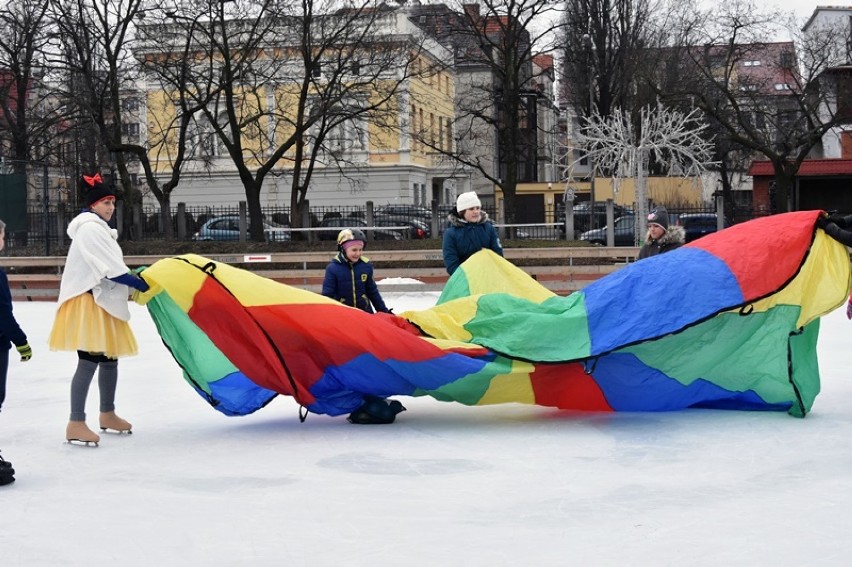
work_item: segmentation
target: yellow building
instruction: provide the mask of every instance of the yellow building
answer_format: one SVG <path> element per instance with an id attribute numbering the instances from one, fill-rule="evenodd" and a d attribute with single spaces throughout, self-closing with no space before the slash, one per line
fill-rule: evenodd
<path id="1" fill-rule="evenodd" d="M 443 194 L 443 181 L 453 179 L 459 191 L 467 190 L 468 178 L 440 159 L 430 145 L 447 149 L 453 145 L 455 78 L 451 51 L 425 36 L 411 21 L 405 8 L 381 12 L 373 23 L 375 44 L 357 45 L 345 68 L 340 69 L 340 51 L 329 50 L 328 60 L 312 69 L 314 84 L 305 101 L 305 117 L 313 104 L 322 105 L 335 80 L 348 91 L 340 104 L 356 107 L 370 106 L 372 110 L 348 119 L 325 132 L 315 128 L 303 133 L 304 150 L 302 167 L 315 146 L 319 149 L 307 192 L 312 206 L 360 204 L 369 199 L 378 205 L 393 202 L 427 204 Z M 238 117 L 244 124 L 239 137 L 243 157 L 251 171 L 270 163 L 273 154 L 295 134 L 305 66 L 301 65 L 299 46 L 287 45 L 283 37 L 279 45 L 271 37 L 255 57 L 255 64 L 278 68 L 282 81 L 259 81 L 233 89 Z M 197 111 L 190 127 L 188 163 L 183 165 L 178 198 L 187 204 L 232 205 L 246 197 L 227 145 L 216 132 L 217 126 Z M 172 173 L 178 148 L 175 127 L 181 112 L 180 91 L 157 80 L 158 63 L 180 56 L 180 32 L 161 24 L 159 37 L 175 37 L 171 54 L 161 44 L 138 49 L 136 57 L 151 62 L 147 86 L 147 141 L 155 168 L 164 178 Z M 274 164 L 261 192 L 261 206 L 290 205 L 296 154 L 293 145 Z M 394 45 L 408 65 L 403 69 L 389 64 L 379 71 L 375 53 L 388 50 Z M 199 51 L 192 55 L 201 61 L 210 55 Z"/>

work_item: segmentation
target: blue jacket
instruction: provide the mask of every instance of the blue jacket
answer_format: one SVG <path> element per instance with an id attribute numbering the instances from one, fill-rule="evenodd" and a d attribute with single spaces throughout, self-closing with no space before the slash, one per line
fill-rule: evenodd
<path id="1" fill-rule="evenodd" d="M 373 278 L 373 266 L 363 256 L 353 265 L 341 252 L 327 265 L 321 294 L 349 306 L 358 308 L 369 313 L 373 313 L 373 306 L 379 312 L 389 312 L 380 294 L 377 286 Z"/>
<path id="2" fill-rule="evenodd" d="M 7 276 L 4 270 L 0 269 L 0 348 L 7 350 L 11 348 L 13 342 L 17 347 L 27 343 L 27 337 L 18 324 L 13 314 L 12 299 Z"/>
<path id="3" fill-rule="evenodd" d="M 443 234 L 443 258 L 448 273 L 452 275 L 461 264 L 475 253 L 482 249 L 489 249 L 503 257 L 503 250 L 496 229 L 488 218 L 487 212 L 482 211 L 479 222 L 468 223 L 451 212 L 448 216 L 450 226 Z"/>

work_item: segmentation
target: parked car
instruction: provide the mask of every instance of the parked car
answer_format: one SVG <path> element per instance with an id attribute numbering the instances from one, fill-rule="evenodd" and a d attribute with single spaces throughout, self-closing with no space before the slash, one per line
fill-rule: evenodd
<path id="1" fill-rule="evenodd" d="M 678 216 L 677 223 L 683 227 L 685 232 L 685 241 L 689 242 L 706 235 L 717 231 L 718 221 L 717 213 L 683 213 Z M 726 217 L 723 222 L 725 228 L 731 226 L 730 222 Z"/>
<path id="2" fill-rule="evenodd" d="M 239 223 L 239 215 L 227 215 L 211 218 L 204 222 L 199 229 L 192 237 L 193 240 L 200 241 L 220 241 L 239 240 L 240 236 Z M 291 238 L 291 232 L 288 227 L 269 221 L 264 220 L 263 223 L 266 240 L 272 242 L 278 242 L 289 241 Z M 248 232 L 248 223 L 245 230 Z"/>
<path id="3" fill-rule="evenodd" d="M 368 226 L 365 219 L 358 217 L 338 217 L 326 217 L 320 222 L 319 227 L 328 230 L 321 230 L 317 232 L 318 240 L 329 240 L 336 241 L 339 233 L 343 228 L 359 228 L 364 229 L 367 233 L 372 232 L 372 238 L 379 240 L 400 240 L 404 239 L 402 232 L 394 230 L 375 229 L 367 230 L 364 228 Z"/>
<path id="4" fill-rule="evenodd" d="M 381 215 L 424 219 L 426 222 L 430 222 L 432 217 L 432 213 L 431 209 L 417 205 L 401 204 L 389 204 L 376 207 L 375 212 L 376 215 Z"/>
<path id="5" fill-rule="evenodd" d="M 412 217 L 375 215 L 374 220 L 374 225 L 380 227 L 389 227 L 408 226 L 406 237 L 410 239 L 424 239 L 431 238 L 431 229 L 430 222 L 419 218 Z"/>
<path id="6" fill-rule="evenodd" d="M 635 246 L 635 218 L 633 214 L 629 213 L 614 220 L 614 242 L 615 246 Z M 579 240 L 583 241 L 587 241 L 594 245 L 607 245 L 607 226 L 585 232 L 580 235 Z"/>
<path id="7" fill-rule="evenodd" d="M 594 214 L 595 228 L 606 226 L 607 222 L 606 207 L 606 202 L 596 202 L 593 209 L 591 202 L 584 202 L 573 205 L 573 219 L 575 234 L 581 234 L 591 229 L 591 219 Z M 563 235 L 565 231 L 565 207 L 561 206 L 557 212 L 558 229 Z M 619 205 L 613 205 L 613 212 L 614 218 L 618 218 L 630 213 L 631 211 Z"/>

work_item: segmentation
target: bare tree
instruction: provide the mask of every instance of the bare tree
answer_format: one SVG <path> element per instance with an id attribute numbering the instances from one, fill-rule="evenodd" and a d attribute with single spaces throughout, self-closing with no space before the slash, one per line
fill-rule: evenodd
<path id="1" fill-rule="evenodd" d="M 46 102 L 52 99 L 53 94 L 45 81 L 45 48 L 49 39 L 49 24 L 45 4 L 14 0 L 0 7 L 0 137 L 4 138 L 9 147 L 13 172 L 26 173 L 26 165 L 31 161 L 46 162 L 50 154 L 57 151 L 56 145 L 49 143 L 50 134 L 61 116 Z"/>
<path id="2" fill-rule="evenodd" d="M 136 26 L 153 4 L 147 0 L 51 0 L 50 5 L 58 31 L 55 64 L 66 68 L 66 98 L 75 110 L 75 119 L 82 130 L 90 133 L 97 146 L 88 157 L 87 168 L 115 167 L 128 211 L 126 218 L 132 224 L 133 208 L 141 204 L 141 197 L 131 179 L 130 162 L 139 162 L 148 185 L 160 203 L 164 232 L 168 238 L 173 233 L 168 196 L 177 182 L 179 167 L 173 167 L 171 178 L 161 188 L 150 160 L 146 143 L 139 135 L 125 130 L 128 124 L 140 124 L 139 108 L 144 108 L 144 94 L 139 85 L 139 68 L 133 56 Z"/>
<path id="3" fill-rule="evenodd" d="M 632 115 L 615 108 L 609 117 L 592 116 L 578 140 L 588 153 L 604 170 L 612 172 L 616 182 L 623 177 L 636 179 L 636 244 L 640 242 L 646 233 L 648 208 L 646 185 L 649 165 L 652 159 L 661 164 L 666 164 L 669 173 L 686 177 L 699 175 L 711 164 L 712 146 L 703 136 L 706 125 L 700 124 L 701 114 L 697 109 L 687 115 L 659 106 L 655 108 L 642 108 L 638 127 L 634 128 Z"/>
<path id="4" fill-rule="evenodd" d="M 671 48 L 666 51 L 668 62 L 647 79 L 656 89 L 663 100 L 685 102 L 700 108 L 718 131 L 720 141 L 733 148 L 741 148 L 753 155 L 762 155 L 772 163 L 775 171 L 775 207 L 777 211 L 788 211 L 792 183 L 803 160 L 819 147 L 822 136 L 839 124 L 848 121 L 849 113 L 838 112 L 838 106 L 831 101 L 836 91 L 830 84 L 833 76 L 829 71 L 839 60 L 836 46 L 846 44 L 839 30 L 824 30 L 819 34 L 803 37 L 799 32 L 799 23 L 776 11 L 762 11 L 750 0 L 737 0 L 716 5 L 712 9 L 684 12 L 678 22 L 671 22 Z M 774 38 L 784 31 L 797 41 L 778 42 Z"/>
<path id="5" fill-rule="evenodd" d="M 615 108 L 632 112 L 654 101 L 642 95 L 643 82 L 637 81 L 638 69 L 652 63 L 653 53 L 647 49 L 656 44 L 658 29 L 654 15 L 660 11 L 660 3 L 653 0 L 568 0 L 564 27 L 561 36 L 563 65 L 561 97 L 573 107 L 577 115 L 588 117 L 595 113 L 605 117 Z"/>
<path id="6" fill-rule="evenodd" d="M 160 54 L 146 46 L 149 75 L 156 76 L 162 91 L 175 109 L 175 119 L 183 118 L 190 129 L 187 147 L 188 158 L 203 171 L 220 173 L 235 169 L 245 190 L 252 239 L 264 239 L 260 201 L 263 184 L 271 176 L 285 176 L 291 180 L 291 223 L 299 228 L 312 177 L 318 168 L 336 168 L 343 173 L 349 164 L 351 144 L 365 144 L 367 127 L 385 125 L 398 115 L 398 96 L 420 47 L 399 29 L 396 11 L 369 0 L 349 4 L 344 8 L 333 2 L 308 1 L 297 4 L 290 3 L 210 0 L 184 3 L 161 9 L 162 23 L 145 32 L 160 43 Z M 169 138 L 162 139 L 158 151 L 171 153 Z"/>
<path id="7" fill-rule="evenodd" d="M 561 24 L 561 3 L 536 0 L 485 0 L 477 4 L 423 6 L 413 13 L 423 14 L 421 26 L 434 36 L 451 45 L 455 51 L 456 93 L 456 117 L 453 127 L 453 144 L 447 144 L 433 136 L 431 128 L 414 129 L 414 137 L 433 152 L 465 167 L 503 191 L 505 221 L 511 224 L 515 221 L 517 184 L 537 181 L 538 150 L 553 144 L 540 142 L 540 135 L 555 136 L 556 132 L 542 132 L 537 116 L 540 98 L 545 97 L 549 100 L 554 96 L 541 90 L 551 82 L 542 75 L 552 72 L 550 68 L 535 69 L 534 56 L 553 54 L 555 47 L 554 38 Z M 436 14 L 436 7 L 442 7 L 443 11 Z"/>

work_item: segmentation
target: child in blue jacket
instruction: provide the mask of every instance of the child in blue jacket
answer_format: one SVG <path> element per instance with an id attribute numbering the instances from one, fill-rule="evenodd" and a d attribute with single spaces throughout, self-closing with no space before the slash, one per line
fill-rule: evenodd
<path id="1" fill-rule="evenodd" d="M 342 229 L 338 236 L 338 253 L 327 265 L 321 294 L 351 307 L 355 307 L 369 313 L 376 311 L 390 313 L 381 296 L 373 277 L 373 268 L 368 259 L 362 256 L 366 241 L 364 233 L 357 229 Z"/>
<path id="2" fill-rule="evenodd" d="M 347 306 L 355 307 L 369 313 L 374 313 L 374 307 L 377 312 L 392 313 L 386 306 L 373 279 L 373 266 L 362 255 L 366 240 L 364 233 L 358 229 L 342 229 L 338 236 L 338 253 L 327 266 L 321 294 L 336 300 Z M 389 424 L 394 422 L 396 415 L 406 409 L 399 401 L 373 396 L 364 396 L 364 403 L 349 415 L 348 420 L 354 424 Z"/>
<path id="3" fill-rule="evenodd" d="M 481 210 L 481 203 L 475 192 L 471 191 L 460 194 L 457 199 L 455 210 L 448 215 L 449 228 L 444 232 L 442 250 L 446 271 L 451 275 L 457 270 L 459 266 L 471 256 L 482 249 L 489 249 L 503 257 L 503 251 L 497 231 L 485 211 Z"/>

